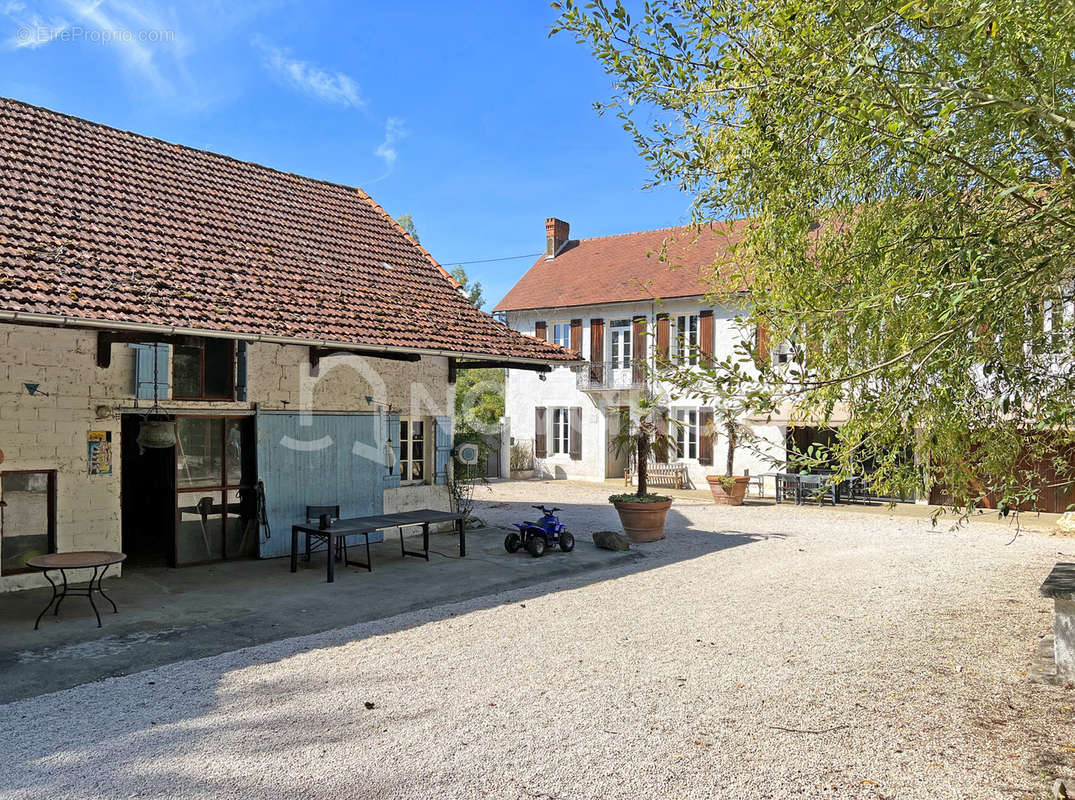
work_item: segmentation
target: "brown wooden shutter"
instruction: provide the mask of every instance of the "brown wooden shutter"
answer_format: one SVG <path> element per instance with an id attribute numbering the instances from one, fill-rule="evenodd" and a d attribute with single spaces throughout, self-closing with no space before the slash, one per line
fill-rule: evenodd
<path id="1" fill-rule="evenodd" d="M 598 385 L 603 384 L 604 338 L 605 327 L 603 319 L 590 319 L 590 360 L 592 364 L 590 371 L 591 381 Z"/>
<path id="2" fill-rule="evenodd" d="M 768 363 L 770 359 L 770 332 L 767 326 L 760 322 L 756 325 L 755 339 L 756 348 L 759 362 L 763 364 Z"/>
<path id="3" fill-rule="evenodd" d="M 713 428 L 714 414 L 712 409 L 704 408 L 699 410 L 699 437 L 698 460 L 700 465 L 712 465 L 714 460 L 714 445 L 715 433 Z"/>
<path id="4" fill-rule="evenodd" d="M 644 377 L 644 366 L 646 362 L 647 346 L 646 316 L 637 316 L 633 318 L 632 331 L 632 381 L 636 384 L 641 383 Z"/>
<path id="5" fill-rule="evenodd" d="M 668 420 L 667 411 L 661 410 L 658 415 L 656 420 L 657 430 L 657 438 L 653 448 L 656 463 L 668 463 L 668 458 L 669 444 L 667 439 L 668 431 Z"/>
<path id="6" fill-rule="evenodd" d="M 535 324 L 535 337 L 540 340 L 547 340 L 547 325 L 546 321 L 537 321 Z"/>
<path id="7" fill-rule="evenodd" d="M 657 332 L 656 337 L 657 359 L 658 363 L 668 363 L 669 359 L 670 329 L 670 323 L 668 314 L 657 314 Z"/>
<path id="8" fill-rule="evenodd" d="M 547 438 L 546 407 L 535 407 L 535 414 L 534 445 L 534 454 L 535 458 L 547 458 Z"/>
<path id="9" fill-rule="evenodd" d="M 569 454 L 571 459 L 576 461 L 581 460 L 582 454 L 582 411 L 581 407 L 571 407 L 569 417 Z"/>
<path id="10" fill-rule="evenodd" d="M 700 311 L 699 316 L 699 362 L 702 367 L 711 367 L 713 363 L 714 345 L 714 321 L 713 310 L 708 309 Z"/>
<path id="11" fill-rule="evenodd" d="M 580 354 L 582 349 L 582 319 L 574 319 L 570 321 L 570 349 Z"/>

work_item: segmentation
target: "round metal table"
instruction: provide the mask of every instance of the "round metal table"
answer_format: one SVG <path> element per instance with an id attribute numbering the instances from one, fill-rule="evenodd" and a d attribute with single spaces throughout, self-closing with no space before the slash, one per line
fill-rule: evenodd
<path id="1" fill-rule="evenodd" d="M 102 591 L 101 582 L 109 567 L 125 560 L 127 556 L 122 552 L 102 551 L 75 551 L 34 556 L 26 559 L 26 565 L 41 570 L 52 587 L 53 593 L 48 603 L 38 616 L 34 627 L 37 631 L 41 619 L 49 609 L 54 607 L 54 615 L 58 615 L 61 602 L 67 595 L 87 596 L 97 618 L 98 627 L 102 626 L 99 612 L 93 598 L 93 593 L 97 592 L 112 605 L 114 613 L 119 613 L 116 604 Z M 86 586 L 70 587 L 67 578 L 67 570 L 93 569 L 93 574 Z M 52 571 L 59 571 L 62 578 L 62 591 L 48 573 Z"/>

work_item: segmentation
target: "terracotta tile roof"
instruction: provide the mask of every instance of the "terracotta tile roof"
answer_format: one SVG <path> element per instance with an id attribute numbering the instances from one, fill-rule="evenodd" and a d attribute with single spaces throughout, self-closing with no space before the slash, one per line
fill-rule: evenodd
<path id="1" fill-rule="evenodd" d="M 614 302 L 697 296 L 706 293 L 719 254 L 739 238 L 748 221 L 738 220 L 714 226 L 671 228 L 570 241 L 554 259 L 540 258 L 497 305 L 496 312 L 578 306 Z M 667 241 L 669 247 L 662 261 L 661 250 Z"/>
<path id="2" fill-rule="evenodd" d="M 362 190 L 311 179 L 126 132 L 0 97 L 0 311 L 61 316 L 73 321 L 134 323 L 347 344 L 542 360 L 575 360 L 568 351 L 511 330 L 468 304 L 449 275 Z"/>

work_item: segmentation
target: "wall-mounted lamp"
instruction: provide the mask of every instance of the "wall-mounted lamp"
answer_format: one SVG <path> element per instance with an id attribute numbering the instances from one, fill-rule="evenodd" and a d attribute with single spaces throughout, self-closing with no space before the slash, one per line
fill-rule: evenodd
<path id="1" fill-rule="evenodd" d="M 34 383 L 24 383 L 24 386 L 30 396 L 44 396 L 48 398 L 49 394 L 39 389 L 40 384 Z"/>

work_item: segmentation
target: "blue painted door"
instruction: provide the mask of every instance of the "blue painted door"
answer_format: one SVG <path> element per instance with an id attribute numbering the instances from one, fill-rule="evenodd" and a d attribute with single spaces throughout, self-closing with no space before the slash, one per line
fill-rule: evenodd
<path id="1" fill-rule="evenodd" d="M 272 538 L 266 539 L 262 530 L 259 545 L 259 555 L 264 558 L 290 554 L 290 526 L 305 519 L 305 506 L 310 505 L 340 505 L 343 518 L 383 513 L 383 491 L 386 471 L 383 417 L 368 414 L 342 415 L 262 412 L 257 418 L 257 460 L 259 478 L 265 483 L 266 507 Z"/>

